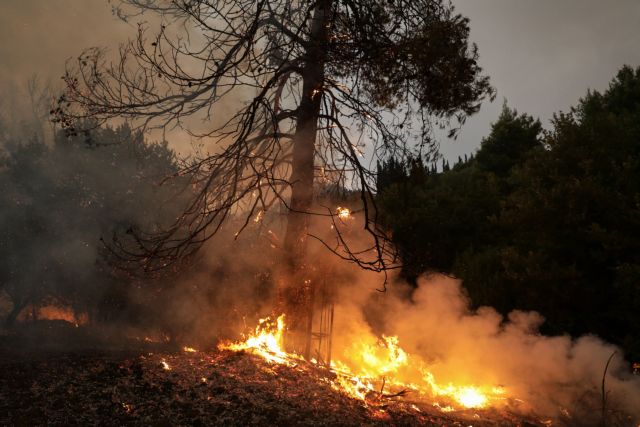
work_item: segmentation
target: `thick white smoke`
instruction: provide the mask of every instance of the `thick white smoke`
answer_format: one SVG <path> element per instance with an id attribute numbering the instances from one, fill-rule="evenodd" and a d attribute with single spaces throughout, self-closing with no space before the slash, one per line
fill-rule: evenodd
<path id="1" fill-rule="evenodd" d="M 401 346 L 410 356 L 426 365 L 439 383 L 494 385 L 504 387 L 510 398 L 518 399 L 512 409 L 534 413 L 540 416 L 563 417 L 578 423 L 597 423 L 601 421 L 603 373 L 608 360 L 615 351 L 607 372 L 605 386 L 607 417 L 613 417 L 621 411 L 640 419 L 640 378 L 633 376 L 620 350 L 594 336 L 584 336 L 574 340 L 568 336 L 547 337 L 537 332 L 544 319 L 536 312 L 513 311 L 506 319 L 489 306 L 472 311 L 461 282 L 447 277 L 436 275 L 419 279 L 417 289 L 411 290 L 408 285 L 395 284 L 388 293 L 381 295 L 374 288 L 371 275 L 363 275 L 361 281 L 342 290 L 337 310 L 336 333 L 337 347 L 335 357 L 339 358 L 352 342 L 365 335 L 397 335 Z"/>

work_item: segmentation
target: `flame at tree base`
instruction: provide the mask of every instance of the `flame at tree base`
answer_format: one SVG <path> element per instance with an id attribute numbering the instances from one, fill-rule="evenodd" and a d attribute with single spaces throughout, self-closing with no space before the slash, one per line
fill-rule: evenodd
<path id="1" fill-rule="evenodd" d="M 365 337 L 344 351 L 345 360 L 332 360 L 330 370 L 334 374 L 326 379 L 331 387 L 352 397 L 371 403 L 386 397 L 400 397 L 410 393 L 413 399 L 427 402 L 441 399 L 446 403 L 434 402 L 433 406 L 445 412 L 461 409 L 479 409 L 498 406 L 506 400 L 506 391 L 503 387 L 491 385 L 452 384 L 442 385 L 438 383 L 423 361 L 406 353 L 399 345 L 398 337 L 383 337 L 373 343 L 371 337 Z M 257 355 L 272 363 L 295 366 L 305 362 L 302 356 L 284 351 L 283 343 L 286 328 L 284 315 L 280 315 L 275 321 L 268 317 L 260 320 L 254 331 L 246 337 L 245 341 L 219 344 L 219 349 L 235 351 L 247 351 Z M 310 363 L 317 364 L 316 359 L 311 359 Z"/>
<path id="2" fill-rule="evenodd" d="M 288 353 L 283 350 L 283 344 L 285 328 L 284 319 L 284 315 L 280 315 L 275 322 L 268 317 L 260 320 L 253 333 L 243 342 L 221 344 L 218 348 L 235 351 L 249 351 L 262 357 L 271 362 L 286 364 L 291 364 L 290 362 L 295 359 L 302 359 L 300 356 Z"/>

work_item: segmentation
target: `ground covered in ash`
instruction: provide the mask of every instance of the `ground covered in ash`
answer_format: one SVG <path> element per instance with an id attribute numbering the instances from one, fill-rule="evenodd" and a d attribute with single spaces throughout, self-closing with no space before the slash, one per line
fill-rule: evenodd
<path id="1" fill-rule="evenodd" d="M 454 413 L 444 414 L 427 405 L 418 406 L 407 398 L 385 398 L 366 403 L 334 390 L 326 380 L 328 372 L 303 362 L 296 366 L 271 364 L 252 354 L 217 350 L 189 352 L 179 349 L 149 348 L 121 351 L 76 349 L 68 351 L 10 347 L 5 341 L 0 347 L 0 425 L 200 425 L 279 425 L 283 426 L 314 425 L 340 426 L 345 425 L 416 425 L 439 426 L 536 425 L 493 411 Z"/>

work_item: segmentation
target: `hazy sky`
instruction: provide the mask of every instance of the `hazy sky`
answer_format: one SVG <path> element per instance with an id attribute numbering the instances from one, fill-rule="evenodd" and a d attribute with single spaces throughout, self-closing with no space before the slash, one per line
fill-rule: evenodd
<path id="1" fill-rule="evenodd" d="M 553 112 L 568 109 L 590 88 L 603 90 L 622 64 L 640 65 L 640 0 L 453 0 L 459 12 L 471 18 L 472 39 L 479 45 L 480 61 L 498 91 L 496 102 L 484 105 L 481 113 L 469 120 L 457 142 L 443 142 L 441 146 L 444 155 L 453 159 L 459 154 L 473 151 L 488 133 L 490 124 L 498 116 L 504 97 L 511 106 L 541 118 L 546 125 Z M 112 16 L 110 4 L 105 0 L 0 0 L 0 86 L 12 82 L 24 83 L 29 75 L 35 73 L 56 81 L 63 73 L 65 59 L 78 55 L 82 48 L 96 45 L 115 47 L 128 36 L 135 34 L 135 25 L 126 25 Z"/>
<path id="2" fill-rule="evenodd" d="M 491 122 L 497 118 L 505 98 L 510 106 L 540 118 L 546 127 L 554 111 L 569 109 L 588 89 L 605 90 L 619 68 L 624 64 L 640 67 L 640 0 L 453 0 L 459 12 L 469 17 L 472 39 L 478 44 L 481 63 L 499 93 L 495 103 L 484 105 L 482 111 L 468 122 L 458 142 L 441 144 L 443 154 L 454 157 L 460 152 L 471 152 L 478 146 L 481 138 L 488 134 Z"/>

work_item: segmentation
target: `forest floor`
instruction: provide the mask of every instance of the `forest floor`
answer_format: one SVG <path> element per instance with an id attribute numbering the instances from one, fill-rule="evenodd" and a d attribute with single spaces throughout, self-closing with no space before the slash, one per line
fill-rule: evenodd
<path id="1" fill-rule="evenodd" d="M 412 402 L 407 398 L 387 399 L 366 403 L 333 389 L 323 378 L 331 373 L 302 362 L 297 366 L 271 364 L 252 354 L 219 350 L 199 351 L 170 350 L 152 347 L 125 350 L 85 349 L 74 348 L 71 352 L 55 348 L 35 349 L 32 345 L 15 345 L 5 337 L 0 342 L 0 425 L 190 425 L 264 425 L 297 426 L 301 425 L 352 426 L 400 425 L 451 426 L 541 425 L 535 422 L 492 410 L 451 412 L 445 414 L 430 405 Z"/>

